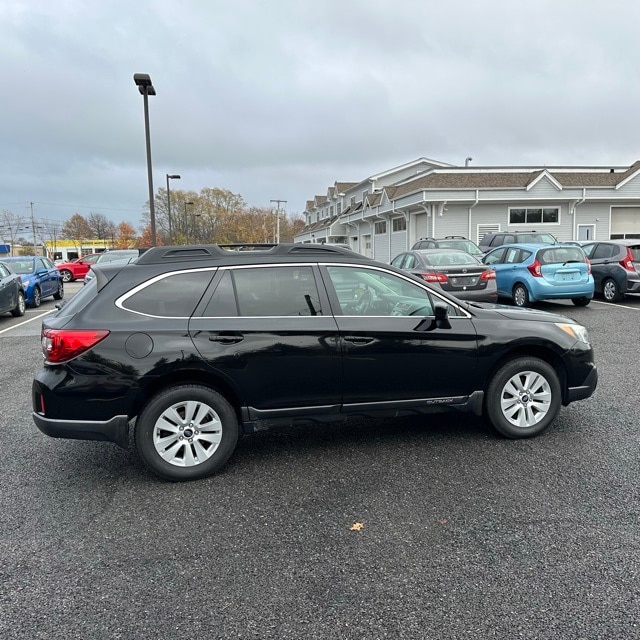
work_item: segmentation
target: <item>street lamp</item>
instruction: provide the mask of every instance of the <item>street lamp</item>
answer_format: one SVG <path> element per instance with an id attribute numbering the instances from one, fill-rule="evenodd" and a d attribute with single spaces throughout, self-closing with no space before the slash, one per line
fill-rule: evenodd
<path id="1" fill-rule="evenodd" d="M 189 226 L 187 214 L 187 206 L 190 205 L 194 205 L 194 201 L 188 201 L 184 202 L 184 216 L 185 220 L 186 228 L 189 229 Z M 187 236 L 187 241 L 188 239 L 188 234 Z M 195 217 L 194 215 L 194 219 L 195 221 Z M 195 227 L 195 222 L 194 225 Z"/>
<path id="2" fill-rule="evenodd" d="M 172 244 L 172 226 L 171 211 L 170 194 L 169 179 L 179 179 L 182 177 L 179 175 L 174 175 L 166 174 L 167 194 L 167 204 L 168 216 L 169 238 L 169 244 Z"/>
<path id="3" fill-rule="evenodd" d="M 156 95 L 155 89 L 148 74 L 137 73 L 133 75 L 134 82 L 143 97 L 144 107 L 146 146 L 148 177 L 149 193 L 150 215 L 151 246 L 156 246 L 156 227 L 153 186 L 151 156 L 148 107 L 148 95 Z"/>

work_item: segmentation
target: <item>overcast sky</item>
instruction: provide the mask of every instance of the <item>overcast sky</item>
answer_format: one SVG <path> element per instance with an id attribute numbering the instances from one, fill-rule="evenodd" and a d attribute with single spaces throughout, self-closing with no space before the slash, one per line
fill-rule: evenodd
<path id="1" fill-rule="evenodd" d="M 102 212 L 117 222 L 125 219 L 139 228 L 141 212 L 148 198 L 143 101 L 132 80 L 134 72 L 149 73 L 158 94 L 149 100 L 154 189 L 165 186 L 167 172 L 183 176 L 170 186 L 198 191 L 205 187 L 221 187 L 241 195 L 249 205 L 268 206 L 271 199 L 287 200 L 287 212 L 303 212 L 306 201 L 337 181 L 355 181 L 423 156 L 461 166 L 469 155 L 473 165 L 628 165 L 640 157 L 640 2 L 588 0 L 272 0 L 3 0 L 0 4 L 0 208 L 27 215 L 32 201 L 36 217 L 65 221 L 74 213 Z"/>

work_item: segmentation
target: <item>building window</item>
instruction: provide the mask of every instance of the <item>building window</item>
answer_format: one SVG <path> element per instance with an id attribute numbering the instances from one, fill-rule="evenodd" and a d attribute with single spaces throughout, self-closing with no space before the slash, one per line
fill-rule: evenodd
<path id="1" fill-rule="evenodd" d="M 394 232 L 405 231 L 406 229 L 406 219 L 403 217 L 399 218 L 394 218 L 392 221 L 392 231 Z"/>
<path id="2" fill-rule="evenodd" d="M 509 225 L 530 224 L 559 224 L 559 207 L 537 207 L 535 208 L 509 208 Z"/>
<path id="3" fill-rule="evenodd" d="M 340 215 L 341 213 L 341 204 L 339 201 L 336 205 L 336 211 L 337 215 Z"/>
<path id="4" fill-rule="evenodd" d="M 330 209 L 330 217 L 333 217 L 334 213 L 334 206 L 331 206 Z"/>
<path id="5" fill-rule="evenodd" d="M 355 205 L 356 201 L 356 200 L 355 196 L 351 196 L 350 199 L 350 205 L 353 206 Z"/>
<path id="6" fill-rule="evenodd" d="M 376 235 L 385 234 L 386 232 L 386 221 L 379 221 L 381 222 L 376 222 L 374 226 L 374 232 Z"/>

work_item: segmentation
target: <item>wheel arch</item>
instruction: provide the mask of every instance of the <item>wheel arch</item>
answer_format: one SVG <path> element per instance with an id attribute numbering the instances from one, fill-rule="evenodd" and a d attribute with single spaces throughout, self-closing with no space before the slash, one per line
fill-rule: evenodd
<path id="1" fill-rule="evenodd" d="M 484 391 L 485 401 L 489 384 L 499 369 L 505 364 L 510 361 L 520 357 L 533 357 L 541 360 L 552 366 L 558 375 L 562 391 L 562 404 L 565 405 L 567 398 L 567 384 L 568 376 L 565 364 L 559 354 L 551 348 L 544 345 L 530 345 L 517 347 L 501 355 L 501 357 L 495 361 L 487 373 Z"/>
<path id="2" fill-rule="evenodd" d="M 137 396 L 133 405 L 131 418 L 138 416 L 152 398 L 172 387 L 193 384 L 206 387 L 221 394 L 232 406 L 236 414 L 239 426 L 243 424 L 241 408 L 242 404 L 238 394 L 231 385 L 212 372 L 199 369 L 178 369 L 154 378 L 149 384 L 143 387 Z"/>

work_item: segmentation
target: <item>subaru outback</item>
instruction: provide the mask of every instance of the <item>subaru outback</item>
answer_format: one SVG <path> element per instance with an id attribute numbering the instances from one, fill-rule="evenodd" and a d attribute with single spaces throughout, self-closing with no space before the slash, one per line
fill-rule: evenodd
<path id="1" fill-rule="evenodd" d="M 246 251 L 215 245 L 151 248 L 133 263 L 94 267 L 95 278 L 69 302 L 42 322 L 43 365 L 32 385 L 33 417 L 38 429 L 53 437 L 111 441 L 126 448 L 131 437 L 144 464 L 166 480 L 186 480 L 204 477 L 218 470 L 233 453 L 240 434 L 279 424 L 344 420 L 350 417 L 415 415 L 448 410 L 484 415 L 498 432 L 513 439 L 540 435 L 556 418 L 562 406 L 590 396 L 597 385 L 597 371 L 586 328 L 570 319 L 550 313 L 464 302 L 404 272 L 340 247 L 283 244 Z"/>

